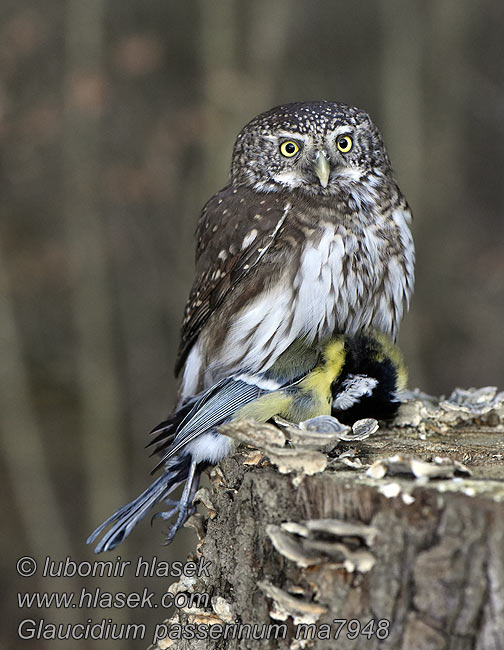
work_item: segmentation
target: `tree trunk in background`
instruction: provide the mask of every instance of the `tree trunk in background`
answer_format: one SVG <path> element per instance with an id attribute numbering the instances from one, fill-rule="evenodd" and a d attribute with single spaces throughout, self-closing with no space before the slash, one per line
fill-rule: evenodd
<path id="1" fill-rule="evenodd" d="M 228 181 L 232 147 L 237 134 L 243 126 L 243 106 L 247 106 L 249 120 L 257 113 L 268 109 L 274 101 L 276 85 L 281 72 L 292 7 L 288 0 L 280 0 L 273 4 L 267 0 L 258 0 L 248 7 L 249 21 L 245 44 L 238 20 L 239 4 L 232 0 L 220 0 L 210 3 L 200 0 L 200 58 L 203 75 L 203 109 L 205 121 L 205 134 L 202 151 L 201 177 L 195 185 L 200 190 L 203 203 Z M 242 62 L 237 60 L 239 51 L 244 49 Z"/>
<path id="2" fill-rule="evenodd" d="M 421 4 L 406 3 L 402 0 L 389 0 L 379 4 L 382 42 L 382 86 L 381 93 L 383 133 L 400 186 L 408 198 L 414 217 L 413 228 L 415 232 L 423 218 L 425 185 L 424 176 L 425 155 L 423 77 L 423 46 L 425 35 L 425 9 Z M 425 373 L 421 352 L 419 318 L 415 313 L 416 303 L 413 298 L 411 310 L 412 314 L 406 319 L 401 332 L 401 341 L 408 341 L 408 347 L 404 350 L 415 385 L 425 385 Z"/>
<path id="3" fill-rule="evenodd" d="M 102 70 L 104 11 L 106 0 L 92 0 L 83 3 L 78 0 L 71 0 L 67 6 L 66 39 L 67 67 L 66 71 L 63 170 L 64 212 L 70 263 L 73 282 L 73 312 L 76 331 L 77 373 L 81 388 L 83 435 L 83 456 L 89 491 L 87 497 L 89 530 L 101 522 L 103 514 L 116 508 L 127 500 L 124 460 L 124 446 L 121 434 L 120 389 L 114 361 L 114 341 L 112 323 L 112 295 L 109 284 L 107 242 L 100 202 L 101 193 L 100 158 L 100 120 L 105 86 Z"/>
<path id="4" fill-rule="evenodd" d="M 47 461 L 48 455 L 38 424 L 30 393 L 29 382 L 23 358 L 23 352 L 15 317 L 6 270 L 4 266 L 3 251 L 0 251 L 0 322 L 2 326 L 2 334 L 0 338 L 0 410 L 3 422 L 0 431 L 1 452 L 8 472 L 7 478 L 16 502 L 30 551 L 37 557 L 44 557 L 50 548 L 55 555 L 65 556 L 72 552 L 69 532 L 65 525 L 56 491 L 50 477 Z"/>
<path id="5" fill-rule="evenodd" d="M 445 386 L 450 374 L 461 377 L 464 365 L 484 367 L 478 354 L 472 355 L 481 330 L 492 331 L 492 323 L 485 320 L 486 304 L 475 307 L 475 311 L 469 317 L 465 304 L 468 295 L 478 295 L 480 289 L 471 277 L 461 280 L 460 267 L 468 259 L 473 263 L 478 241 L 479 217 L 464 195 L 466 185 L 471 183 L 471 176 L 465 160 L 468 155 L 467 133 L 472 127 L 465 110 L 469 95 L 478 92 L 470 85 L 464 61 L 473 39 L 474 5 L 453 0 L 425 3 L 426 10 L 424 48 L 425 75 L 428 81 L 423 102 L 428 119 L 423 132 L 426 159 L 423 189 L 423 213 L 417 222 L 415 235 L 419 262 L 422 267 L 423 283 L 417 286 L 415 297 L 417 308 L 422 310 L 418 320 L 421 332 L 420 351 L 422 359 L 426 360 L 442 352 L 439 358 L 449 358 L 454 345 L 469 351 L 468 355 L 455 355 L 448 369 L 445 363 L 438 369 L 437 378 L 440 386 Z M 459 233 L 465 233 L 466 243 L 461 245 Z M 476 320 L 479 328 L 473 327 Z"/>
<path id="6" fill-rule="evenodd" d="M 504 474 L 500 459 L 504 451 L 503 424 L 495 425 L 495 419 L 489 426 L 452 427 L 440 435 L 423 427 L 384 430 L 357 444 L 358 453 L 349 462 L 333 460 L 331 468 L 317 473 L 318 453 L 312 449 L 275 447 L 275 429 L 239 424 L 225 430 L 262 446 L 262 452 L 245 450 L 225 459 L 213 472 L 213 488 L 200 496 L 209 511 L 206 527 L 200 514 L 192 522 L 202 539 L 198 551 L 210 565 L 208 577 L 180 581 L 172 590 L 211 594 L 211 608 L 181 610 L 166 624 L 171 634 L 158 642 L 158 648 L 202 650 L 211 647 L 229 650 L 258 647 L 249 639 L 208 640 L 175 640 L 179 625 L 196 624 L 256 624 L 256 640 L 270 624 L 286 626 L 270 628 L 271 639 L 262 641 L 262 647 L 290 650 L 305 648 L 346 650 L 360 648 L 396 650 L 501 650 L 504 637 Z M 393 453 L 401 456 L 364 473 L 356 457 L 366 465 Z M 333 619 L 353 621 L 342 626 L 337 642 L 334 638 L 338 625 Z M 452 459 L 440 465 L 430 459 L 448 453 Z M 468 470 L 456 461 L 469 460 L 474 476 L 467 479 Z M 428 479 L 429 472 L 446 472 L 446 479 Z M 321 638 L 303 641 L 304 635 L 316 629 Z M 295 463 L 299 470 L 291 475 L 281 474 Z M 414 482 L 412 472 L 423 478 Z M 424 459 L 424 464 L 407 458 Z"/>

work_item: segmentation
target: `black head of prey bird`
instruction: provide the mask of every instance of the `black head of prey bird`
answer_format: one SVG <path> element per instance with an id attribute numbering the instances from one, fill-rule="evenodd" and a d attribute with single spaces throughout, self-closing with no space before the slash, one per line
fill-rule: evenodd
<path id="1" fill-rule="evenodd" d="M 231 450 L 231 441 L 209 427 L 187 441 L 187 428 L 200 401 L 217 389 L 220 403 L 228 399 L 227 391 L 236 389 L 236 377 L 247 377 L 262 390 L 280 390 L 261 382 L 272 380 L 285 389 L 289 381 L 295 382 L 312 371 L 315 352 L 343 335 L 347 343 L 370 331 L 394 343 L 402 316 L 407 308 L 414 284 L 414 248 L 409 226 L 412 215 L 395 179 L 381 134 L 365 111 L 338 102 L 320 101 L 281 105 L 256 117 L 242 129 L 235 142 L 229 184 L 206 203 L 197 228 L 196 275 L 184 315 L 176 372 L 182 374 L 177 411 L 167 422 L 167 440 L 186 440 L 188 444 L 165 459 L 174 482 L 186 482 L 185 499 L 190 500 L 201 466 L 216 463 Z M 352 417 L 373 406 L 390 411 L 384 404 L 395 404 L 394 374 L 385 370 L 387 363 L 371 364 L 359 374 L 345 368 L 341 399 L 335 398 L 334 414 Z M 158 497 L 164 499 L 163 481 L 159 478 Z M 349 395 L 356 396 L 354 406 L 348 406 Z M 188 418 L 184 425 L 178 423 L 182 413 Z M 358 358 L 365 348 L 357 342 Z"/>

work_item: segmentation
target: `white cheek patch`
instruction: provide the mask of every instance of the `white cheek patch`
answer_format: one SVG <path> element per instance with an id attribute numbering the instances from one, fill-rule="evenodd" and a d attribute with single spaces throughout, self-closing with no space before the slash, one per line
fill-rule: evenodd
<path id="1" fill-rule="evenodd" d="M 298 187 L 304 184 L 304 180 L 297 172 L 293 171 L 285 171 L 272 175 L 272 179 L 277 183 L 284 185 L 290 188 Z"/>
<path id="2" fill-rule="evenodd" d="M 334 176 L 335 180 L 339 180 L 343 179 L 357 182 L 361 181 L 362 172 L 358 168 L 352 167 L 342 167 L 344 168 L 339 168 Z"/>
<path id="3" fill-rule="evenodd" d="M 377 379 L 364 375 L 349 375 L 347 379 L 342 383 L 341 390 L 333 401 L 333 408 L 337 410 L 346 410 L 360 401 L 362 397 L 370 396 L 378 383 Z"/>

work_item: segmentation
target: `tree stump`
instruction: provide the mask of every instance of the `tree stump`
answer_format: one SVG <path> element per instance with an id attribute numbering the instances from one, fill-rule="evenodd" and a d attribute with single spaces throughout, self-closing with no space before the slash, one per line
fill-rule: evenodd
<path id="1" fill-rule="evenodd" d="M 454 392 L 449 400 L 441 401 L 413 393 L 392 426 L 381 428 L 363 437 L 349 435 L 343 440 L 284 426 L 242 422 L 222 427 L 222 431 L 243 443 L 234 455 L 226 458 L 211 472 L 212 486 L 198 493 L 209 513 L 191 518 L 200 538 L 197 553 L 210 563 L 207 577 L 183 579 L 169 590 L 211 595 L 206 607 L 181 608 L 168 622 L 156 646 L 161 649 L 248 649 L 256 646 L 283 650 L 310 649 L 495 650 L 504 649 L 504 396 L 493 389 Z"/>

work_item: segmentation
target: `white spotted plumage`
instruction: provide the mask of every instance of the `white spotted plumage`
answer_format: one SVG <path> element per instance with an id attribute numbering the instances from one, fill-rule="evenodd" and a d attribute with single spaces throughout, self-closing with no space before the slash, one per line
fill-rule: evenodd
<path id="1" fill-rule="evenodd" d="M 179 365 L 183 370 L 180 401 L 230 374 L 244 371 L 252 373 L 266 370 L 299 338 L 309 343 L 340 333 L 353 335 L 373 327 L 394 339 L 413 288 L 414 250 L 409 225 L 412 216 L 393 177 L 381 134 L 364 111 L 332 102 L 316 102 L 282 106 L 255 118 L 236 138 L 229 186 L 208 203 L 201 218 L 198 234 L 198 275 L 186 313 Z M 286 139 L 296 141 L 300 154 L 288 159 L 280 155 L 280 146 Z M 314 163 L 323 155 L 330 169 L 327 181 L 318 179 Z M 348 134 L 354 142 L 351 152 L 343 154 L 336 148 L 337 139 Z"/>

